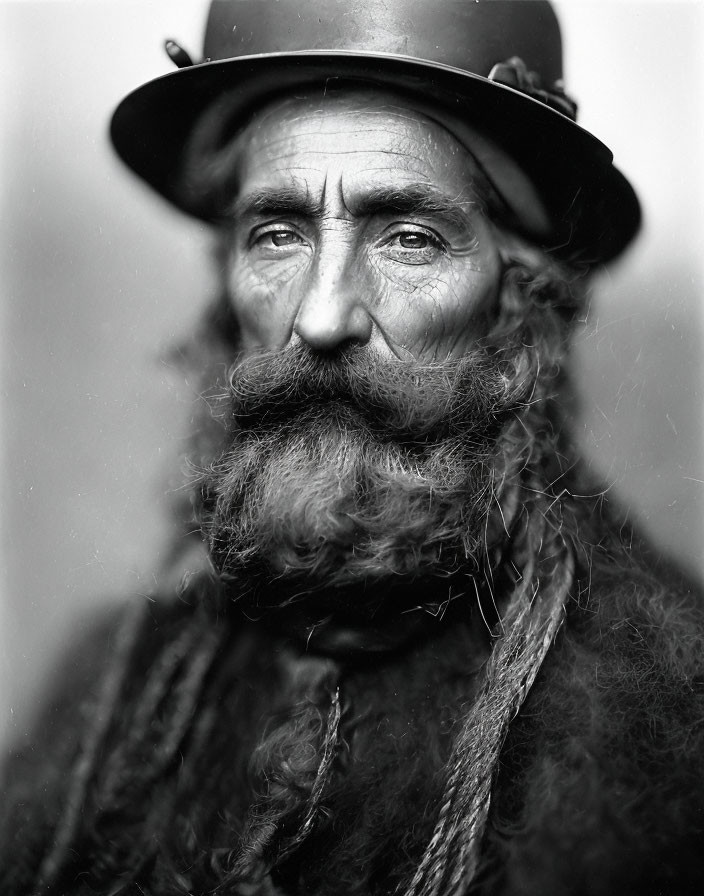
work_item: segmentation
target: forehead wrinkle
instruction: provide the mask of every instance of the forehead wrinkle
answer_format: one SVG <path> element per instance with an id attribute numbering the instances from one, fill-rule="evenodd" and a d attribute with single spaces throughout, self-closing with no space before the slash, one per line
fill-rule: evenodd
<path id="1" fill-rule="evenodd" d="M 367 147 L 358 149 L 343 148 L 339 149 L 328 149 L 310 148 L 282 154 L 282 158 L 292 154 L 304 156 L 310 156 L 321 155 L 325 157 L 333 157 L 349 155 L 364 154 L 374 155 L 379 154 L 387 156 L 398 156 L 421 163 L 425 161 L 419 155 L 414 155 L 403 149 L 381 148 L 372 148 Z M 342 132 L 342 136 L 348 136 L 346 132 Z"/>
<path id="2" fill-rule="evenodd" d="M 327 129 L 319 128 L 307 130 L 298 130 L 293 139 L 290 133 L 281 133 L 281 129 L 290 122 L 285 120 L 274 133 L 268 126 L 263 133 L 259 131 L 250 137 L 252 149 L 258 152 L 264 151 L 274 156 L 279 155 L 282 159 L 292 154 L 310 155 L 321 154 L 332 156 L 356 153 L 381 153 L 385 155 L 400 156 L 420 162 L 426 161 L 417 153 L 413 151 L 413 145 L 418 138 L 417 134 L 400 133 L 394 134 L 387 125 L 365 130 L 363 134 L 352 134 L 343 126 Z M 296 141 L 317 141 L 324 137 L 337 137 L 344 138 L 345 143 L 339 149 L 327 147 L 324 152 L 317 145 L 298 147 L 291 146 L 292 139 Z M 376 136 L 381 137 L 386 145 L 370 146 L 370 139 Z M 396 137 L 400 148 L 388 146 L 389 136 Z M 349 143 L 358 137 L 362 145 L 357 148 Z M 410 123 L 418 125 L 418 130 L 423 131 L 422 124 L 409 118 Z M 466 151 L 459 143 L 455 147 L 460 151 Z M 321 123 L 328 120 L 321 116 Z M 423 137 L 431 135 L 421 133 Z"/>
<path id="3" fill-rule="evenodd" d="M 340 118 L 382 119 L 386 120 L 378 125 L 378 129 L 383 133 L 388 133 L 389 127 L 389 119 L 397 119 L 405 126 L 410 123 L 413 129 L 419 131 L 425 136 L 430 136 L 432 130 L 438 129 L 447 135 L 461 147 L 455 136 L 442 125 L 426 115 L 411 108 L 406 108 L 395 104 L 380 105 L 375 108 L 360 108 L 356 105 L 349 108 L 342 108 L 334 110 Z M 321 107 L 314 110 L 312 114 L 296 116 L 289 119 L 294 122 L 303 121 L 307 123 L 317 120 L 324 124 L 326 120 L 327 108 Z M 372 120 L 372 128 L 377 129 L 377 122 Z"/>
<path id="4" fill-rule="evenodd" d="M 281 133 L 281 129 L 291 125 L 295 128 L 296 139 L 309 140 L 317 140 L 324 136 L 342 136 L 349 140 L 351 136 L 345 122 L 335 126 L 324 127 L 332 121 L 326 115 L 320 115 L 319 120 L 320 127 L 314 127 L 312 122 L 306 118 L 293 120 L 285 119 L 274 131 L 272 122 L 261 125 L 249 138 L 255 147 L 259 147 L 263 144 L 270 151 L 282 144 L 290 144 L 291 137 L 289 133 Z M 386 124 L 374 122 L 371 128 L 367 122 L 364 123 L 364 134 L 358 135 L 366 146 L 370 136 L 378 135 L 387 140 L 390 134 L 395 132 L 387 120 Z M 422 124 L 409 117 L 410 125 L 415 125 L 413 137 L 407 132 L 395 133 L 398 140 L 405 143 L 412 139 L 431 138 L 431 134 L 424 131 Z M 354 119 L 359 119 L 360 115 L 355 115 Z M 457 143 L 457 148 L 461 150 L 461 145 Z M 350 151 L 342 148 L 341 152 Z M 298 127 L 302 123 L 306 127 Z M 338 120 L 342 116 L 335 116 Z M 354 121 L 357 126 L 360 122 Z"/>
<path id="5" fill-rule="evenodd" d="M 419 114 L 424 119 L 430 121 L 424 113 L 419 113 L 411 108 L 405 108 L 393 102 L 379 103 L 375 106 L 370 106 L 371 98 L 356 103 L 351 95 L 346 102 L 333 101 L 328 103 L 314 104 L 315 108 L 295 114 L 292 109 L 285 109 L 284 114 L 286 119 L 292 123 L 303 122 L 309 124 L 316 120 L 325 121 L 328 113 L 331 109 L 338 116 L 344 118 L 351 117 L 355 118 L 364 117 L 394 117 L 406 121 L 417 123 Z M 272 112 L 276 114 L 278 110 L 275 108 L 261 118 L 265 121 L 270 117 Z"/>

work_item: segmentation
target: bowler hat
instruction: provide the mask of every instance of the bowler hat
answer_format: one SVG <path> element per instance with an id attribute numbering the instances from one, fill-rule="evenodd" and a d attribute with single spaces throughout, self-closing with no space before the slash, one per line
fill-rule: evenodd
<path id="1" fill-rule="evenodd" d="M 166 46 L 179 69 L 139 87 L 122 101 L 112 118 L 111 137 L 121 159 L 165 198 L 188 213 L 207 218 L 207 213 L 192 204 L 179 188 L 184 152 L 195 126 L 206 110 L 227 93 L 243 117 L 269 96 L 335 80 L 361 80 L 421 97 L 490 138 L 500 151 L 515 160 L 536 189 L 551 225 L 539 242 L 559 256 L 590 265 L 611 260 L 627 246 L 640 226 L 640 207 L 632 187 L 612 163 L 612 152 L 597 138 L 576 124 L 576 107 L 563 90 L 560 29 L 549 1 L 535 0 L 213 0 L 205 33 L 203 61 L 196 64 L 172 41 Z"/>

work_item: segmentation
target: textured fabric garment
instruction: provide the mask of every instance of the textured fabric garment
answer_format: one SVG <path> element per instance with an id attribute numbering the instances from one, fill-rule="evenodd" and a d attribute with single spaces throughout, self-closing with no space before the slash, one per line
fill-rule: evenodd
<path id="1" fill-rule="evenodd" d="M 446 767 L 459 726 L 473 705 L 492 641 L 471 613 L 450 612 L 422 638 L 384 655 L 337 658 L 316 656 L 263 626 L 204 612 L 197 594 L 190 601 L 164 598 L 129 626 L 112 621 L 94 638 L 39 725 L 30 747 L 10 762 L 5 778 L 3 847 L 0 876 L 2 894 L 206 894 L 391 894 L 407 887 L 432 836 L 446 781 Z M 573 590 L 565 623 L 503 745 L 478 870 L 470 892 L 490 896 L 533 894 L 660 894 L 698 892 L 704 882 L 704 711 L 702 645 L 704 625 L 694 596 L 646 573 L 625 552 L 620 557 L 596 556 Z M 241 884 L 232 879 L 254 821 L 276 818 L 277 831 L 251 840 L 255 856 L 275 866 Z M 301 809 L 320 776 L 326 742 L 335 752 L 309 835 L 295 840 L 304 819 Z M 130 655 L 119 680 L 97 674 L 109 652 Z M 74 760 L 80 749 L 93 753 L 92 771 Z M 339 695 L 339 714 L 331 737 L 333 695 Z M 43 865 L 52 884 L 43 887 L 36 876 Z M 55 857 L 71 841 L 60 864 Z"/>

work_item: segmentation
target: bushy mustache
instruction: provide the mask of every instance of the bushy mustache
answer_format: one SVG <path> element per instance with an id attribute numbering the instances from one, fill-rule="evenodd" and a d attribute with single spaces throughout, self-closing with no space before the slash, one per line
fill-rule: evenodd
<path id="1" fill-rule="evenodd" d="M 483 350 L 476 350 L 456 360 L 426 363 L 383 357 L 364 346 L 351 346 L 341 351 L 322 355 L 302 344 L 279 351 L 260 351 L 246 357 L 235 366 L 230 375 L 231 422 L 235 429 L 254 431 L 299 424 L 323 416 L 337 418 L 342 424 L 350 414 L 377 439 L 413 443 L 435 442 L 459 435 L 467 436 L 474 426 L 480 426 L 485 437 L 492 420 L 499 424 L 505 412 L 515 407 L 524 392 L 504 364 Z"/>

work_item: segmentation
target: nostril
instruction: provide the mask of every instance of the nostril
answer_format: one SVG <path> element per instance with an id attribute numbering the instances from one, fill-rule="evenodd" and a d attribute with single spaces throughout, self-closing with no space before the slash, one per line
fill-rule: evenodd
<path id="1" fill-rule="evenodd" d="M 355 337 L 350 337 L 326 348 L 320 348 L 316 350 L 318 355 L 328 361 L 337 361 L 355 349 L 363 346 L 366 342 Z"/>
<path id="2" fill-rule="evenodd" d="M 366 310 L 362 306 L 358 305 L 352 310 L 351 330 L 350 339 L 357 343 L 364 344 L 370 340 L 373 328 L 373 320 Z"/>

